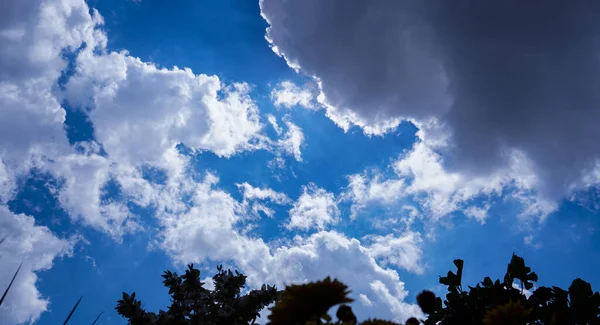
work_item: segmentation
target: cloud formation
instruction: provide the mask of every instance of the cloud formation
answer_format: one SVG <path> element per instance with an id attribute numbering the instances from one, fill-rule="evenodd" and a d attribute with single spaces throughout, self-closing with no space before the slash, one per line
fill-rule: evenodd
<path id="1" fill-rule="evenodd" d="M 417 306 L 404 301 L 408 294 L 396 270 L 379 265 L 376 261 L 385 259 L 389 265 L 395 265 L 417 273 L 421 270 L 420 235 L 415 233 L 396 238 L 392 236 L 370 238 L 371 246 L 365 246 L 358 240 L 333 231 L 320 230 L 306 237 L 297 236 L 292 240 L 276 247 L 243 231 L 247 205 L 237 201 L 218 187 L 218 177 L 207 173 L 202 182 L 196 183 L 184 178 L 177 189 L 166 189 L 161 192 L 161 199 L 171 202 L 168 209 L 157 209 L 157 217 L 163 229 L 157 243 L 178 264 L 225 260 L 234 262 L 248 277 L 249 284 L 254 287 L 264 283 L 273 283 L 281 287 L 286 284 L 318 280 L 330 275 L 350 285 L 355 296 L 363 295 L 373 303 L 355 306 L 360 317 L 376 314 L 380 317 L 402 321 L 411 316 L 419 315 L 420 311 Z M 307 196 L 296 202 L 302 202 L 300 212 L 308 218 L 301 221 L 309 227 L 318 227 L 322 213 L 331 213 L 331 195 L 313 185 L 305 190 Z M 247 185 L 239 185 L 249 197 L 271 199 L 279 196 L 266 189 L 257 189 Z M 190 197 L 190 202 L 185 201 L 184 197 Z"/>
<path id="2" fill-rule="evenodd" d="M 313 183 L 303 186 L 303 190 L 301 195 L 293 205 L 289 212 L 290 220 L 287 226 L 290 229 L 295 229 L 308 230 L 312 228 L 323 230 L 329 225 L 336 224 L 340 221 L 340 214 L 334 194 L 330 193 Z"/>
<path id="3" fill-rule="evenodd" d="M 0 269 L 0 286 L 3 293 L 20 264 L 23 264 L 0 310 L 0 324 L 19 324 L 33 322 L 39 318 L 41 313 L 48 310 L 49 302 L 37 289 L 36 284 L 38 278 L 35 272 L 50 269 L 55 259 L 64 256 L 71 255 L 75 241 L 56 237 L 48 228 L 36 225 L 33 217 L 21 214 L 15 215 L 4 206 L 0 206 L 0 239 L 5 239 L 0 246 L 0 257 L 2 265 Z"/>
<path id="4" fill-rule="evenodd" d="M 0 12 L 0 169 L 0 222 L 6 224 L 2 228 L 24 238 L 13 239 L 32 246 L 23 248 L 5 242 L 12 266 L 24 254 L 43 254 L 38 264 L 24 264 L 19 284 L 21 295 L 11 302 L 24 308 L 3 308 L 1 323 L 18 323 L 37 318 L 49 302 L 40 296 L 35 287 L 36 271 L 50 268 L 54 257 L 66 254 L 69 246 L 45 228 L 34 227 L 33 217 L 13 216 L 5 205 L 16 196 L 18 178 L 26 179 L 33 168 L 55 180 L 56 188 L 50 189 L 71 220 L 107 234 L 119 242 L 125 234 L 141 229 L 138 217 L 130 212 L 127 205 L 133 203 L 160 211 L 183 211 L 182 194 L 194 187 L 181 179 L 190 178 L 188 161 L 177 152 L 176 146 L 182 143 L 196 152 L 211 151 L 220 156 L 227 157 L 242 151 L 261 149 L 301 159 L 302 131 L 289 120 L 284 121 L 287 128 L 280 138 L 270 139 L 262 134 L 263 128 L 256 105 L 249 96 L 250 86 L 244 83 L 223 84 L 218 77 L 196 74 L 188 69 L 166 69 L 136 58 L 125 52 L 112 52 L 106 49 L 107 37 L 102 29 L 103 17 L 83 0 L 11 0 L 3 2 Z M 93 139 L 71 146 L 65 130 L 66 104 L 87 114 L 94 130 Z M 145 180 L 142 171 L 147 166 L 166 173 L 165 185 Z M 106 185 L 113 181 L 120 191 L 118 200 L 105 198 Z M 2 275 L 2 279 L 9 279 L 8 273 Z"/>
<path id="5" fill-rule="evenodd" d="M 368 207 L 374 204 L 399 207 L 412 201 L 418 202 L 419 217 L 434 225 L 443 218 L 458 211 L 481 223 L 485 223 L 490 202 L 495 198 L 504 197 L 512 200 L 521 207 L 520 217 L 522 221 L 536 220 L 541 221 L 557 209 L 556 203 L 536 195 L 535 191 L 540 181 L 532 172 L 531 167 L 522 156 L 513 155 L 508 167 L 501 168 L 487 175 L 472 177 L 444 169 L 444 159 L 424 140 L 414 144 L 412 149 L 402 154 L 388 166 L 394 172 L 389 176 L 377 171 L 366 171 L 360 174 L 349 175 L 347 187 L 342 195 L 342 200 L 351 202 L 351 216 L 355 218 Z"/>
<path id="6" fill-rule="evenodd" d="M 284 57 L 290 66 L 316 79 L 321 91 L 319 101 L 327 108 L 328 116 L 341 126 L 359 125 L 367 133 L 383 133 L 403 119 L 419 121 L 437 118 L 451 136 L 450 152 L 456 169 L 468 175 L 480 175 L 508 165 L 515 150 L 524 154 L 540 179 L 540 189 L 547 195 L 556 196 L 580 184 L 581 178 L 595 168 L 598 159 L 600 131 L 595 122 L 600 118 L 600 25 L 594 14 L 600 10 L 600 3 L 591 1 L 551 2 L 490 1 L 482 2 L 467 1 L 434 3 L 415 1 L 362 1 L 349 6 L 344 1 L 260 0 L 261 13 L 269 24 L 266 36 L 276 53 Z"/>

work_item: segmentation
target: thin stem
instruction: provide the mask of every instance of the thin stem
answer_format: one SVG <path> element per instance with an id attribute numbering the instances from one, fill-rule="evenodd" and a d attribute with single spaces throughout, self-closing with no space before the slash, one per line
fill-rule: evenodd
<path id="1" fill-rule="evenodd" d="M 21 263 L 18 268 L 9 284 L 4 293 L 0 299 L 0 306 L 1 306 L 5 298 L 13 283 L 16 277 L 19 272 L 22 265 L 22 263 Z"/>
<path id="2" fill-rule="evenodd" d="M 66 325 L 73 314 L 77 308 L 79 304 L 82 299 L 82 297 L 80 297 L 78 301 L 76 303 L 72 310 L 67 317 L 63 324 L 64 325 Z"/>

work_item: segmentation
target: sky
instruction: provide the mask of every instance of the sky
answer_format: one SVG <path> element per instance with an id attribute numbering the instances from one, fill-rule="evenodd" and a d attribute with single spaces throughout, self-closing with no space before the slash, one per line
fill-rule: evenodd
<path id="1" fill-rule="evenodd" d="M 464 283 L 473 285 L 488 275 L 500 279 L 513 252 L 523 257 L 540 278 L 536 286 L 567 286 L 578 276 L 600 287 L 599 187 L 600 181 L 600 25 L 594 15 L 600 3 L 585 1 L 530 1 L 445 2 L 399 1 L 237 0 L 4 0 L 0 6 L 0 234 L 0 288 L 5 288 L 21 262 L 22 267 L 0 311 L 0 324 L 53 324 L 63 321 L 78 298 L 83 297 L 71 323 L 90 323 L 103 311 L 99 324 L 127 324 L 113 309 L 122 292 L 135 292 L 149 311 L 167 307 L 170 300 L 159 276 L 166 270 L 182 271 L 189 262 L 201 269 L 203 279 L 211 277 L 220 263 L 247 275 L 249 289 L 268 283 L 280 287 L 334 276 L 350 286 L 358 319 L 374 316 L 400 322 L 421 315 L 414 296 L 425 288 L 441 294 L 438 277 L 453 268 L 452 259 L 465 259 Z"/>

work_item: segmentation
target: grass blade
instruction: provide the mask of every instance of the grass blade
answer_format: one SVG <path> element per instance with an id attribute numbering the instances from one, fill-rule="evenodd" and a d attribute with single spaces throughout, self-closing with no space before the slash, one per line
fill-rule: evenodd
<path id="1" fill-rule="evenodd" d="M 74 313 L 77 308 L 79 304 L 82 299 L 82 297 L 80 297 L 78 301 L 76 303 L 69 315 L 67 317 L 63 324 L 64 325 L 66 325 L 71 317 L 73 313 Z"/>
<path id="2" fill-rule="evenodd" d="M 100 313 L 96 318 L 92 324 L 93 325 L 97 324 L 96 323 L 104 312 L 104 311 Z"/>
<path id="3" fill-rule="evenodd" d="M 1 306 L 5 298 L 13 283 L 16 277 L 19 272 L 22 265 L 22 263 L 21 263 L 18 268 L 9 284 L 4 293 L 0 299 L 0 306 Z"/>

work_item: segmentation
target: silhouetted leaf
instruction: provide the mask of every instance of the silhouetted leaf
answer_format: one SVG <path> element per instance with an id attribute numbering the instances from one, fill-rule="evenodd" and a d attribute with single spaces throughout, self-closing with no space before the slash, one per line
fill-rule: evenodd
<path id="1" fill-rule="evenodd" d="M 80 303 L 82 299 L 82 297 L 80 297 L 69 314 L 65 320 L 63 324 L 64 325 L 66 325 L 70 319 Z"/>
<path id="2" fill-rule="evenodd" d="M 14 275 L 5 291 L 0 299 L 0 306 L 1 306 L 11 287 L 20 270 L 22 263 L 21 263 L 17 269 Z"/>

